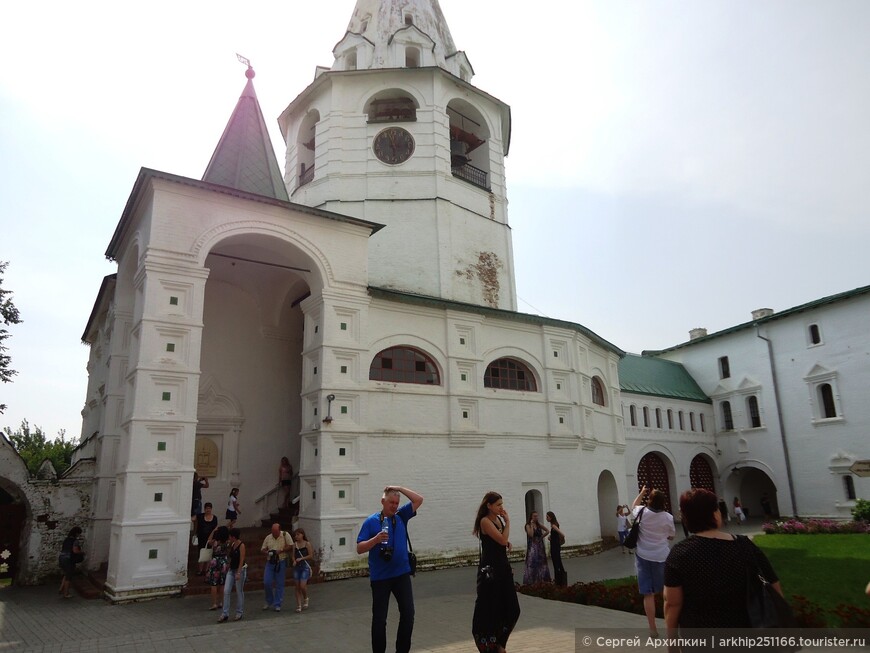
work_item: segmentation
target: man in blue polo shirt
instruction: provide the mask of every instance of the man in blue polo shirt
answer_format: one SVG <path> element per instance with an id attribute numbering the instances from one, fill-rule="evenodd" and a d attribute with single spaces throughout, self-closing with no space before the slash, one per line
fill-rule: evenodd
<path id="1" fill-rule="evenodd" d="M 368 561 L 372 594 L 372 617 L 371 636 L 373 653 L 386 653 L 386 626 L 390 595 L 396 596 L 400 617 L 396 641 L 396 653 L 408 653 L 410 649 L 414 618 L 414 605 L 407 542 L 407 523 L 416 513 L 424 498 L 412 490 L 397 486 L 386 486 L 381 500 L 382 510 L 369 516 L 363 523 L 357 539 L 357 554 L 368 553 Z M 409 503 L 399 508 L 401 493 L 409 499 Z"/>

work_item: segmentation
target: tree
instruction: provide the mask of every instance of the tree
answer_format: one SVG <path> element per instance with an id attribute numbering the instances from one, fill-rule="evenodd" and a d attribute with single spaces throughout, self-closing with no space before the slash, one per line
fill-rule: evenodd
<path id="1" fill-rule="evenodd" d="M 35 426 L 33 431 L 25 418 L 18 430 L 14 432 L 7 426 L 3 431 L 19 455 L 23 458 L 28 469 L 32 475 L 36 474 L 45 459 L 50 459 L 58 474 L 63 473 L 70 465 L 73 451 L 78 444 L 73 440 L 67 441 L 65 437 L 65 430 L 61 429 L 55 439 L 48 441 L 41 427 Z"/>
<path id="2" fill-rule="evenodd" d="M 21 321 L 18 310 L 12 302 L 12 292 L 2 288 L 3 274 L 9 262 L 0 262 L 0 321 L 6 326 L 20 323 Z M 4 341 L 11 336 L 7 329 L 0 327 L 0 381 L 7 384 L 17 372 L 10 368 L 11 358 L 7 353 L 8 349 L 4 343 Z M 0 404 L 0 415 L 6 410 L 6 404 Z"/>

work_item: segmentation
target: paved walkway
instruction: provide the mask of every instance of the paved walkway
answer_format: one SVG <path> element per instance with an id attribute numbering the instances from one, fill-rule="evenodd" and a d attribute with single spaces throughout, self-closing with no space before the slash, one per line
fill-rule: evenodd
<path id="1" fill-rule="evenodd" d="M 217 613 L 206 610 L 211 602 L 207 595 L 115 606 L 97 600 L 59 599 L 55 585 L 0 589 L 0 653 L 16 651 L 70 652 L 82 651 L 141 652 L 187 651 L 201 653 L 208 651 L 293 651 L 297 653 L 369 653 L 370 593 L 367 577 L 312 585 L 310 589 L 311 608 L 300 614 L 293 612 L 292 587 L 285 603 L 290 609 L 280 613 L 262 611 L 262 591 L 247 592 L 245 615 L 242 621 L 217 625 Z M 510 653 L 572 653 L 603 650 L 638 650 L 632 648 L 584 646 L 583 637 L 603 635 L 647 638 L 646 619 L 641 615 L 520 596 L 522 615 L 510 642 Z M 475 596 L 475 571 L 473 567 L 420 573 L 414 581 L 416 608 L 413 651 L 417 653 L 463 653 L 475 650 L 469 631 Z M 593 556 L 564 560 L 570 583 L 634 575 L 633 558 L 617 549 Z M 388 628 L 389 642 L 394 637 L 397 620 L 396 608 L 393 602 Z M 521 565 L 515 565 L 515 576 L 521 578 Z"/>

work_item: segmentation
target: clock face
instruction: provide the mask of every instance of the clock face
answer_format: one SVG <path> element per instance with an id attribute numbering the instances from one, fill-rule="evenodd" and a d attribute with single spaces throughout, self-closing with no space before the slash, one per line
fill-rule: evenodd
<path id="1" fill-rule="evenodd" d="M 399 164 L 404 162 L 410 158 L 415 149 L 415 142 L 412 135 L 404 129 L 397 127 L 390 127 L 378 133 L 375 137 L 373 143 L 373 150 L 378 159 L 383 162 L 389 164 Z"/>

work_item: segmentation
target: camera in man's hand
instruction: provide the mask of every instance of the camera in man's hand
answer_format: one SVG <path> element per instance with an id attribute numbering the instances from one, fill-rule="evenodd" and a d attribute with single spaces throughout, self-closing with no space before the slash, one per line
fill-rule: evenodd
<path id="1" fill-rule="evenodd" d="M 485 580 L 489 581 L 494 578 L 494 574 L 493 569 L 491 565 L 486 565 L 479 570 Z"/>
<path id="2" fill-rule="evenodd" d="M 380 557 L 386 562 L 390 562 L 393 556 L 394 548 L 391 546 L 382 546 L 379 551 Z"/>

